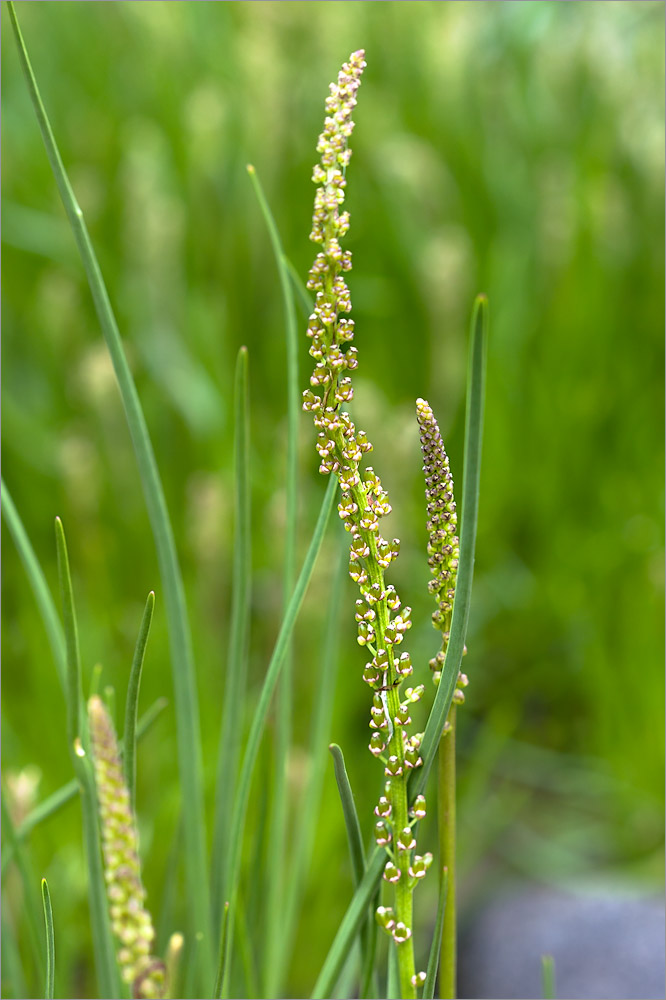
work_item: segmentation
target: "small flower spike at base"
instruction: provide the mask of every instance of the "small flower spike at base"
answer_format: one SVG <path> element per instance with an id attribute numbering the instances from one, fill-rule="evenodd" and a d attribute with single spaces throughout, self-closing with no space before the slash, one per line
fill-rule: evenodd
<path id="1" fill-rule="evenodd" d="M 101 699 L 95 695 L 88 701 L 88 717 L 99 809 L 106 886 L 113 932 L 119 943 L 117 957 L 123 980 L 131 986 L 133 998 L 158 999 L 165 996 L 165 968 L 163 963 L 150 954 L 154 938 L 151 916 L 144 905 L 145 893 L 141 880 L 135 819 L 131 809 L 113 724 Z"/>

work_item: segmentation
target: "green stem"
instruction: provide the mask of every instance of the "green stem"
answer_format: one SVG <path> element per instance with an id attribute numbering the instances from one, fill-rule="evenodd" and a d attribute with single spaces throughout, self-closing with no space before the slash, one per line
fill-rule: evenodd
<path id="1" fill-rule="evenodd" d="M 440 867 L 448 869 L 447 894 L 441 943 L 440 972 L 440 994 L 443 1000 L 456 1000 L 456 941 L 457 937 L 456 914 L 456 870 L 455 866 L 456 844 L 456 708 L 454 703 L 449 710 L 448 721 L 451 727 L 441 738 L 439 753 L 438 796 L 438 828 L 440 859 Z"/>
<path id="2" fill-rule="evenodd" d="M 42 899 L 43 905 L 45 926 L 46 942 L 46 975 L 45 996 L 46 1000 L 53 1000 L 54 994 L 55 956 L 54 933 L 53 919 L 51 901 L 47 882 L 44 877 L 41 882 Z"/>

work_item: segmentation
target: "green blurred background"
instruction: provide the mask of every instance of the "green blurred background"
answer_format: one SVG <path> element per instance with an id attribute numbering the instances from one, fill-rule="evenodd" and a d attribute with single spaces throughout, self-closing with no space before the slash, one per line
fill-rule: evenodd
<path id="1" fill-rule="evenodd" d="M 365 46 L 368 64 L 359 98 L 348 189 L 354 269 L 350 279 L 359 353 L 354 414 L 375 445 L 373 462 L 394 502 L 389 528 L 403 542 L 392 580 L 415 614 L 408 647 L 424 676 L 438 640 L 429 623 L 423 489 L 413 400 L 426 395 L 440 418 L 460 496 L 467 327 L 473 295 L 485 290 L 492 306 L 485 441 L 474 597 L 466 663 L 471 682 L 460 722 L 460 855 L 463 916 L 502 880 L 517 874 L 560 883 L 599 873 L 654 889 L 661 885 L 663 837 L 663 330 L 664 4 L 633 2 L 17 3 L 17 10 L 49 114 L 104 272 L 152 434 L 182 561 L 195 644 L 209 807 L 212 803 L 229 615 L 233 506 L 231 393 L 237 348 L 250 348 L 254 573 L 250 691 L 258 690 L 279 624 L 285 469 L 285 349 L 282 305 L 271 247 L 244 167 L 256 164 L 291 260 L 304 277 L 314 254 L 308 236 L 313 193 L 310 175 L 328 85 L 351 50 Z M 142 707 L 173 690 L 156 559 L 128 432 L 89 294 L 33 116 L 5 12 L 3 26 L 3 474 L 55 591 L 54 515 L 61 514 L 68 532 L 86 677 L 97 662 L 122 701 L 145 595 L 156 588 L 157 609 L 143 680 Z M 3 775 L 16 816 L 71 778 L 60 689 L 31 591 L 3 523 Z M 140 748 L 138 792 L 145 879 L 161 942 L 182 923 L 182 899 L 164 899 L 165 872 L 177 864 L 178 786 L 171 704 Z M 58 987 L 88 997 L 93 989 L 79 810 L 73 803 L 31 836 L 34 870 L 49 879 L 58 924 Z M 352 890 L 346 844 L 331 768 L 290 985 L 293 996 L 309 990 Z M 332 737 L 344 747 L 366 835 L 381 778 L 366 745 L 368 692 L 360 677 L 364 656 L 355 643 L 352 584 L 347 589 Z M 296 714 L 290 781 L 295 809 L 304 779 L 310 711 L 339 530 L 331 530 L 302 614 L 296 640 Z M 300 460 L 300 550 L 303 554 L 323 490 L 310 418 L 302 416 Z M 21 936 L 19 883 L 10 871 L 6 913 Z M 420 920 L 429 922 L 435 881 L 418 893 Z M 312 364 L 303 335 L 299 363 L 305 388 Z M 258 827 L 263 805 L 256 794 L 250 828 Z"/>

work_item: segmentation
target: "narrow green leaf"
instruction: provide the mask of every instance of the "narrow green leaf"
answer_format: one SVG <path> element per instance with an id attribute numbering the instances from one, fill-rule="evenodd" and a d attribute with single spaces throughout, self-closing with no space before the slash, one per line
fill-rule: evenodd
<path id="1" fill-rule="evenodd" d="M 349 545 L 346 531 L 340 531 L 340 554 L 332 582 L 328 603 L 328 617 L 322 646 L 323 653 L 317 676 L 309 744 L 309 768 L 306 788 L 298 810 L 298 824 L 295 831 L 282 925 L 282 943 L 278 956 L 279 967 L 276 972 L 277 996 L 282 993 L 282 980 L 291 956 L 299 906 L 302 900 L 304 884 L 312 856 L 327 760 L 327 750 L 339 663 L 340 612 L 343 592 L 347 578 Z"/>
<path id="2" fill-rule="evenodd" d="M 184 939 L 182 933 L 176 932 L 170 937 L 166 955 L 166 977 L 167 993 L 169 1000 L 177 1000 L 182 996 L 181 985 L 182 956 L 184 944 Z"/>
<path id="3" fill-rule="evenodd" d="M 218 931 L 224 895 L 223 876 L 227 859 L 229 828 L 228 817 L 229 803 L 234 801 L 242 741 L 243 707 L 245 703 L 251 596 L 251 500 L 249 450 L 250 442 L 248 384 L 248 349 L 242 346 L 238 354 L 235 376 L 234 410 L 235 416 L 235 498 L 236 502 L 231 616 L 225 684 L 223 713 L 219 738 L 212 862 L 214 926 Z"/>
<path id="4" fill-rule="evenodd" d="M 342 806 L 346 829 L 355 887 L 359 885 L 365 872 L 364 851 L 360 825 L 354 799 L 345 765 L 344 758 L 341 748 L 336 744 L 330 744 L 329 750 L 333 756 L 335 775 Z"/>
<path id="5" fill-rule="evenodd" d="M 451 703 L 463 655 L 470 608 L 478 511 L 485 380 L 485 371 L 488 312 L 486 296 L 479 295 L 476 299 L 472 318 L 468 370 L 460 546 L 460 556 L 451 625 L 451 632 L 440 682 L 426 726 L 421 748 L 423 766 L 413 773 L 409 786 L 411 801 L 424 790 L 429 772 L 435 757 Z"/>
<path id="6" fill-rule="evenodd" d="M 342 805 L 352 866 L 355 888 L 359 886 L 365 873 L 365 857 L 360 824 L 341 748 L 335 744 L 330 744 L 329 749 L 333 757 L 336 781 Z M 367 926 L 361 929 L 361 957 L 363 988 L 362 993 L 373 990 L 376 985 L 372 982 L 374 971 L 374 956 L 376 949 L 376 924 L 374 913 L 369 911 Z"/>
<path id="7" fill-rule="evenodd" d="M 37 85 L 18 23 L 13 3 L 9 0 L 8 6 L 22 67 L 53 173 L 81 258 L 102 330 L 113 364 L 132 439 L 157 552 L 164 596 L 171 651 L 172 676 L 174 685 L 179 769 L 183 801 L 187 895 L 191 927 L 203 935 L 200 955 L 203 978 L 210 983 L 214 974 L 211 936 L 201 749 L 198 706 L 191 640 L 182 580 L 173 533 L 152 446 L 141 406 L 128 364 L 108 294 L 80 207 L 77 202 L 57 146 Z"/>
<path id="8" fill-rule="evenodd" d="M 155 595 L 152 590 L 148 596 L 141 622 L 131 667 L 127 693 L 123 742 L 124 757 L 123 762 L 126 783 L 129 791 L 131 809 L 135 811 L 136 763 L 137 720 L 141 676 L 146 646 L 150 631 L 155 601 Z"/>
<path id="9" fill-rule="evenodd" d="M 220 949 L 218 970 L 213 994 L 214 998 L 220 997 L 225 976 L 225 968 L 226 962 L 230 956 L 227 955 L 226 944 L 228 930 L 229 916 L 229 903 L 227 900 L 222 907 L 222 918 L 220 938 Z"/>
<path id="10" fill-rule="evenodd" d="M 282 937 L 282 914 L 284 910 L 285 870 L 284 862 L 287 828 L 288 791 L 287 784 L 287 765 L 292 733 L 293 671 L 291 652 L 287 649 L 280 677 L 277 700 L 274 769 L 269 828 L 265 902 L 266 916 L 266 938 L 263 949 L 264 991 L 268 997 L 277 992 L 276 974 L 278 970 Z M 301 408 L 301 395 L 298 373 L 298 339 L 293 291 L 277 226 L 254 166 L 248 165 L 247 169 L 269 234 L 278 270 L 284 307 L 287 354 L 287 452 L 286 499 L 283 587 L 283 611 L 291 598 L 295 573 L 298 472 L 298 431 Z"/>
<path id="11" fill-rule="evenodd" d="M 285 257 L 284 259 L 303 314 L 306 319 L 312 314 L 314 306 L 313 300 L 299 274 L 297 270 L 289 258 Z"/>
<path id="12" fill-rule="evenodd" d="M 447 897 L 448 881 L 448 868 L 443 868 L 441 874 L 437 914 L 429 956 L 425 983 L 423 989 L 423 1000 L 433 1000 L 435 993 L 435 987 L 437 975 Z"/>
<path id="13" fill-rule="evenodd" d="M 235 904 L 239 879 L 242 842 L 252 776 L 272 696 L 292 633 L 322 542 L 335 499 L 337 486 L 335 479 L 331 476 L 322 504 L 309 548 L 280 629 L 251 725 L 241 769 L 237 792 L 232 813 L 230 828 L 230 843 L 227 867 L 224 880 L 225 890 L 233 910 Z M 233 940 L 233 920 L 229 927 L 226 940 L 226 949 L 230 953 Z M 228 984 L 227 980 L 223 984 L 222 996 L 226 996 Z M 229 975 L 229 962 L 226 963 L 225 980 Z"/>
<path id="14" fill-rule="evenodd" d="M 41 882 L 41 889 L 45 924 L 46 946 L 46 973 L 45 996 L 46 1000 L 53 1000 L 54 994 L 55 964 L 55 954 L 54 931 L 52 909 L 50 896 L 47 881 L 44 877 Z"/>
<path id="15" fill-rule="evenodd" d="M 555 1000 L 556 996 L 555 975 L 555 961 L 553 956 L 544 954 L 541 958 L 542 972 L 542 993 L 544 1000 Z"/>
<path id="16" fill-rule="evenodd" d="M 445 663 L 437 693 L 426 727 L 421 749 L 424 765 L 413 774 L 409 787 L 411 801 L 424 790 L 429 770 L 435 757 L 452 698 L 463 653 L 471 593 L 478 508 L 485 374 L 485 360 L 487 333 L 487 298 L 479 295 L 476 300 L 472 320 L 468 373 L 460 557 L 450 639 Z M 340 925 L 315 985 L 312 1000 L 320 1000 L 329 995 L 355 936 L 361 925 L 364 913 L 380 879 L 383 868 L 383 853 L 378 848 L 367 862 L 366 875 L 354 895 Z"/>
<path id="17" fill-rule="evenodd" d="M 45 577 L 7 487 L 2 480 L 2 513 L 24 566 L 43 621 L 59 677 L 64 691 L 66 687 L 66 657 L 64 635 L 55 605 L 47 585 Z"/>
<path id="18" fill-rule="evenodd" d="M 80 657 L 78 639 L 78 631 L 74 607 L 72 586 L 66 542 L 61 518 L 55 517 L 55 527 L 58 573 L 64 628 L 67 670 L 66 679 L 67 713 L 67 737 L 70 754 L 74 753 L 74 744 L 81 734 L 80 726 L 82 697 Z"/>
<path id="19" fill-rule="evenodd" d="M 390 941 L 389 944 L 387 958 L 387 1000 L 400 1000 L 401 996 L 397 950 Z"/>
<path id="20" fill-rule="evenodd" d="M 93 945 L 100 994 L 113 999 L 122 995 L 106 898 L 106 885 L 102 868 L 97 800 L 92 765 L 85 748 L 86 734 L 81 733 L 82 709 L 81 676 L 78 631 L 65 534 L 60 518 L 56 518 L 55 527 L 60 595 L 62 605 L 67 663 L 67 730 L 69 750 L 81 790 L 84 836 L 89 877 L 89 897 Z"/>

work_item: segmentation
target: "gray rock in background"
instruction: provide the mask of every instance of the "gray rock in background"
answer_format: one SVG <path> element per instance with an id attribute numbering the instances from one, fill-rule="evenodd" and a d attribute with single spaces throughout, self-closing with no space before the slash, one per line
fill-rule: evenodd
<path id="1" fill-rule="evenodd" d="M 542 997 L 541 976 L 541 955 L 552 954 L 555 960 L 556 997 L 560 1000 L 662 1000 L 665 996 L 665 907 L 663 899 L 595 889 L 576 893 L 535 886 L 528 886 L 497 897 L 479 910 L 460 940 L 458 997 L 468 1000 L 531 1000 Z"/>

